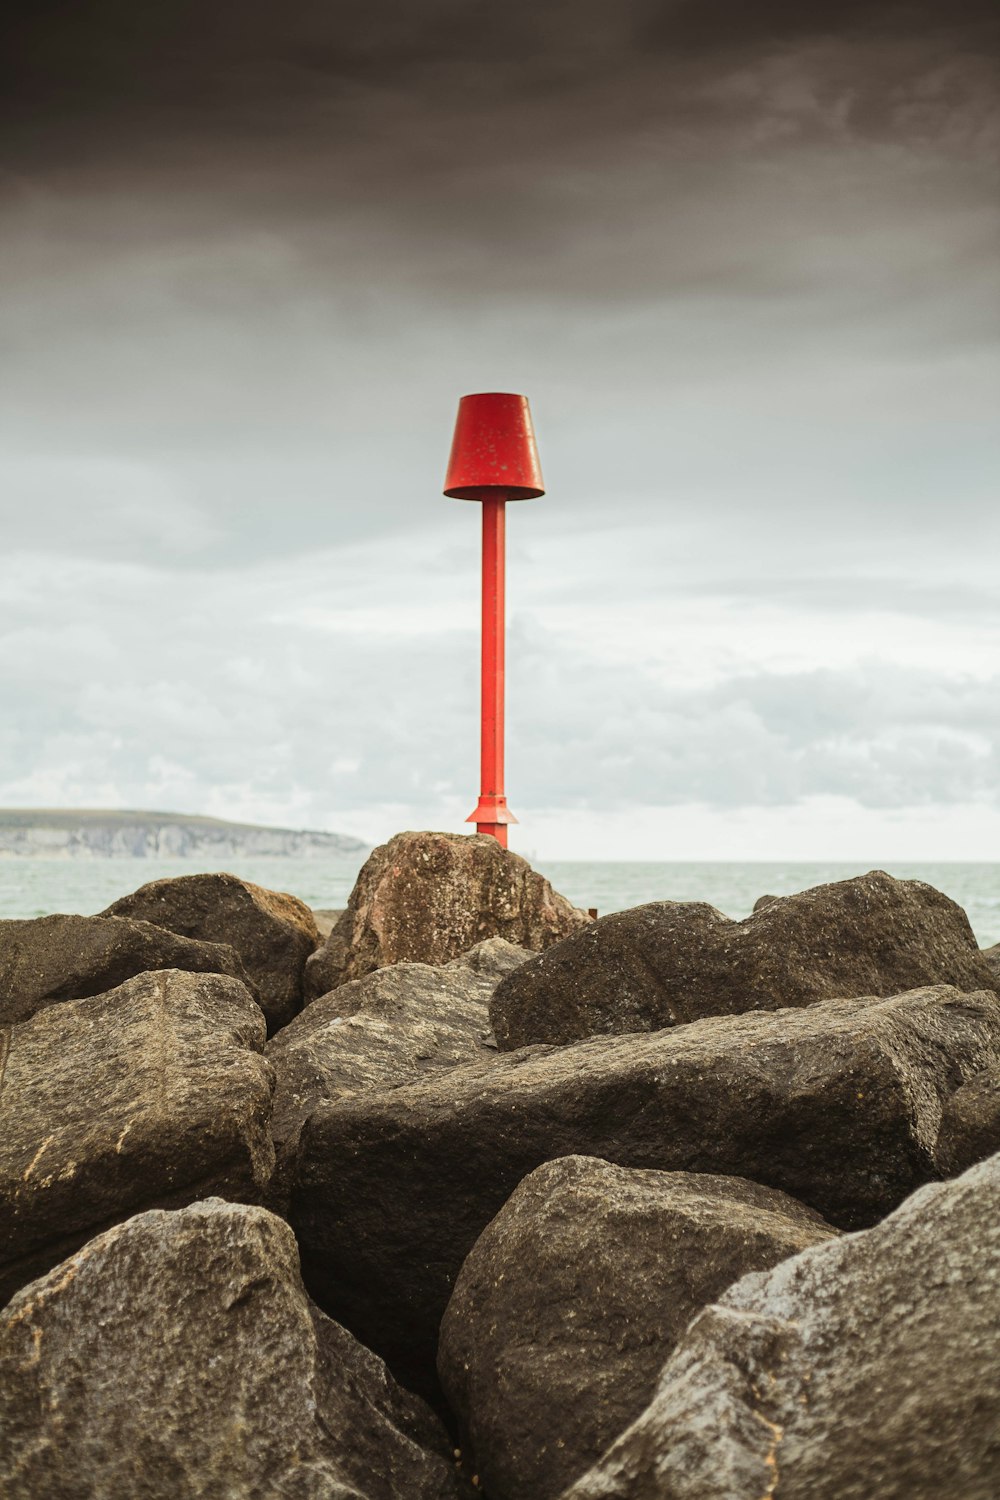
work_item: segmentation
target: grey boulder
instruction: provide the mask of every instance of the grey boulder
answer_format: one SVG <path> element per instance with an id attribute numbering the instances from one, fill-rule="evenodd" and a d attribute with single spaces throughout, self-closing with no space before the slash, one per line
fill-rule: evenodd
<path id="1" fill-rule="evenodd" d="M 211 1497 L 318 1500 L 449 1500 L 459 1493 L 444 1434 L 429 1411 L 394 1384 L 380 1361 L 310 1303 L 301 1284 L 295 1241 L 287 1225 L 264 1210 L 209 1199 L 176 1212 L 149 1211 L 107 1231 L 23 1291 L 0 1316 L 0 1491 L 7 1500 L 201 1500 Z"/>
<path id="2" fill-rule="evenodd" d="M 82 998 L 108 991 L 135 975 L 153 970 L 172 969 L 229 975 L 253 987 L 236 952 L 228 945 L 178 936 L 150 923 L 121 917 L 56 915 L 36 919 L 0 921 L 0 1025 L 11 1025 L 28 1019 L 40 1009 L 56 1002 Z"/>
<path id="3" fill-rule="evenodd" d="M 499 977 L 530 955 L 500 939 L 493 939 L 446 967 L 401 962 L 339 987 L 315 1001 L 269 1042 L 266 1055 L 277 1073 L 272 1126 L 278 1160 L 269 1203 L 281 1212 L 286 1207 L 287 1183 L 303 1123 L 316 1106 L 359 1092 L 390 1088 L 473 1060 L 495 1058 L 496 1048 L 489 1027 L 487 1004 Z"/>
<path id="4" fill-rule="evenodd" d="M 265 1033 L 262 1013 L 237 979 L 167 970 L 138 976 L 106 994 L 52 1006 L 0 1035 L 0 1300 L 47 1269 L 96 1233 L 143 1208 L 184 1204 L 210 1194 L 259 1201 L 275 1161 L 269 1130 L 273 1071 L 262 1055 Z"/>
<path id="5" fill-rule="evenodd" d="M 803 1500 L 995 1500 L 1000 1478 L 1000 1222 L 1000 1158 L 994 1157 L 948 1183 L 926 1186 L 874 1229 L 814 1247 L 766 1272 L 746 1276 L 696 1319 L 664 1368 L 651 1405 L 594 1467 L 565 1493 L 564 1500 L 756 1500 L 767 1495 Z"/>
<path id="6" fill-rule="evenodd" d="M 650 1402 L 661 1367 L 695 1314 L 748 1271 L 762 1270 L 836 1234 L 821 1218 L 785 1194 L 733 1177 L 628 1169 L 588 1157 L 570 1156 L 545 1164 L 525 1178 L 473 1247 L 459 1275 L 441 1326 L 438 1367 L 442 1385 L 461 1426 L 472 1464 L 492 1500 L 551 1500 L 589 1467 Z"/>
<path id="7" fill-rule="evenodd" d="M 524 1177 L 545 1161 L 575 1153 L 596 1156 L 619 1165 L 735 1175 L 787 1192 L 843 1229 L 871 1224 L 936 1173 L 934 1150 L 944 1097 L 1000 1057 L 1000 1003 L 992 991 L 970 995 L 940 986 L 889 998 L 841 1000 L 798 1010 L 712 1018 L 663 1032 L 594 1039 L 560 1049 L 538 1048 L 449 1071 L 424 1082 L 317 1106 L 303 1127 L 289 1213 L 301 1244 L 306 1282 L 317 1301 L 387 1359 L 406 1384 L 432 1380 L 438 1327 L 462 1264 L 480 1234 Z"/>
<path id="8" fill-rule="evenodd" d="M 704 903 L 659 902 L 612 914 L 562 941 L 509 977 L 498 988 L 491 1005 L 491 1020 L 502 1051 L 536 1043 L 567 1043 L 594 1034 L 655 1030 L 712 1015 L 803 1006 L 835 998 L 895 994 L 924 985 L 949 984 L 966 991 L 995 987 L 995 978 L 979 949 L 964 911 L 946 896 L 923 882 L 898 880 L 879 872 L 768 901 L 743 921 L 733 921 Z"/>
<path id="9" fill-rule="evenodd" d="M 227 873 L 208 873 L 154 881 L 112 904 L 102 915 L 125 917 L 150 923 L 184 937 L 229 945 L 239 956 L 258 993 L 270 1032 L 284 1025 L 301 1009 L 303 967 L 321 939 L 311 910 L 295 896 L 263 888 Z"/>
<path id="10" fill-rule="evenodd" d="M 589 916 L 575 908 L 521 857 L 504 849 L 490 836 L 405 831 L 374 850 L 360 872 L 345 911 L 325 943 L 306 964 L 305 998 L 312 999 L 343 983 L 390 964 L 407 961 L 440 965 L 456 958 L 480 941 L 495 936 L 537 952 L 590 923 Z"/>

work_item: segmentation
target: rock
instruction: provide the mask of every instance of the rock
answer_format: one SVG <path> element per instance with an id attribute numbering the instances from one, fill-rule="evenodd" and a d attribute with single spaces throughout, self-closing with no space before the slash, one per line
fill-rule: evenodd
<path id="1" fill-rule="evenodd" d="M 0 921 L 0 1025 L 10 1025 L 27 1020 L 44 1006 L 107 992 L 137 974 L 160 969 L 177 969 L 197 973 L 219 973 L 239 979 L 253 988 L 238 956 L 229 945 L 204 942 L 177 936 L 153 924 L 119 917 L 63 915 L 59 914 L 36 919 Z"/>
<path id="2" fill-rule="evenodd" d="M 704 903 L 657 902 L 608 916 L 551 949 L 507 979 L 498 989 L 491 1005 L 491 1018 L 500 1049 L 509 1050 L 533 1043 L 566 1043 L 594 1034 L 654 1030 L 711 1015 L 802 1006 L 836 998 L 891 995 L 928 984 L 949 984 L 966 991 L 993 987 L 993 977 L 978 948 L 964 911 L 947 897 L 920 881 L 898 881 L 880 871 L 775 900 L 736 923 Z"/>
<path id="3" fill-rule="evenodd" d="M 981 956 L 991 971 L 996 981 L 1000 984 L 1000 942 L 998 944 L 986 949 L 981 950 Z"/>
<path id="4" fill-rule="evenodd" d="M 324 946 L 307 962 L 305 984 L 306 999 L 313 999 L 342 983 L 391 964 L 408 961 L 439 965 L 452 960 L 482 940 L 495 935 L 536 952 L 591 923 L 587 915 L 573 907 L 522 859 L 489 836 L 407 831 L 376 848 L 360 872 L 345 913 Z"/>
<path id="5" fill-rule="evenodd" d="M 430 1412 L 393 1382 L 380 1361 L 310 1303 L 301 1284 L 295 1241 L 287 1225 L 264 1210 L 210 1199 L 175 1212 L 148 1211 L 99 1235 L 42 1279 L 25 1288 L 0 1316 L 0 1489 L 6 1500 L 190 1500 L 200 1497 L 295 1497 L 299 1500 L 450 1500 L 459 1492 L 444 1433 Z"/>
<path id="6" fill-rule="evenodd" d="M 492 939 L 445 968 L 402 962 L 343 985 L 313 1003 L 270 1041 L 267 1052 L 277 1076 L 272 1127 L 278 1157 L 269 1204 L 283 1213 L 287 1205 L 288 1174 L 294 1162 L 301 1127 L 316 1105 L 358 1092 L 389 1088 L 477 1059 L 496 1058 L 497 1051 L 489 1026 L 487 1004 L 500 975 L 530 955 L 499 939 Z"/>
<path id="7" fill-rule="evenodd" d="M 933 1155 L 943 1097 L 1000 1056 L 1000 1003 L 991 991 L 968 996 L 939 986 L 891 998 L 836 1001 L 799 1010 L 711 1018 L 664 1032 L 596 1039 L 559 1049 L 534 1049 L 451 1071 L 425 1082 L 318 1106 L 303 1129 L 290 1213 L 302 1250 L 306 1282 L 317 1301 L 389 1361 L 405 1384 L 429 1389 L 438 1326 L 462 1263 L 480 1234 L 523 1178 L 545 1161 L 579 1152 L 621 1165 L 741 1176 L 789 1193 L 841 1228 L 871 1224 L 936 1172 Z"/>
<path id="8" fill-rule="evenodd" d="M 962 1172 L 975 1163 L 1000 1151 L 1000 1068 L 986 1068 L 973 1076 L 944 1101 L 941 1124 L 935 1153 L 937 1163 L 942 1175 L 951 1176 Z"/>
<path id="9" fill-rule="evenodd" d="M 256 988 L 271 1033 L 288 1022 L 302 1007 L 302 968 L 321 940 L 311 910 L 295 896 L 268 890 L 227 873 L 193 875 L 153 881 L 109 906 L 102 915 L 125 917 L 151 923 L 184 937 L 229 945 L 237 953 Z"/>
<path id="10" fill-rule="evenodd" d="M 664 1369 L 653 1402 L 592 1470 L 565 1494 L 565 1500 L 752 1500 L 771 1494 L 790 1500 L 994 1500 L 1000 1475 L 1000 1363 L 996 1356 L 1000 1321 L 1000 1158 L 993 1157 L 952 1182 L 925 1187 L 876 1228 L 810 1249 L 773 1269 L 743 1278 L 695 1320 Z"/>
<path id="11" fill-rule="evenodd" d="M 757 898 L 752 909 L 754 913 L 759 912 L 782 898 L 770 894 L 765 894 Z"/>
<path id="12" fill-rule="evenodd" d="M 663 1363 L 695 1314 L 748 1271 L 762 1270 L 836 1234 L 819 1216 L 784 1194 L 734 1177 L 624 1169 L 593 1158 L 570 1156 L 545 1164 L 525 1179 L 479 1238 L 462 1267 L 442 1323 L 438 1359 L 441 1382 L 474 1456 L 473 1463 L 491 1500 L 550 1500 L 584 1472 L 649 1404 Z"/>
<path id="13" fill-rule="evenodd" d="M 312 914 L 321 942 L 325 942 L 344 913 L 344 909 L 326 909 L 312 908 Z"/>
<path id="14" fill-rule="evenodd" d="M 264 1192 L 274 1161 L 269 1125 L 273 1071 L 262 1055 L 265 1022 L 245 986 L 228 977 L 160 971 L 137 976 L 110 993 L 48 1007 L 26 1022 L 0 1034 L 0 1109 L 0 1300 L 53 1265 L 99 1231 L 145 1207 L 185 1204 L 211 1193 L 254 1200 Z"/>

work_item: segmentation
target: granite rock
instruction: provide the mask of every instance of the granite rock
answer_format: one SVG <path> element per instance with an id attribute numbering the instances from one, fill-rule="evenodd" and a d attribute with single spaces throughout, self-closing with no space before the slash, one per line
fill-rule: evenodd
<path id="1" fill-rule="evenodd" d="M 560 895 L 519 856 L 502 848 L 491 836 L 405 831 L 374 850 L 359 875 L 345 911 L 325 943 L 306 964 L 306 999 L 314 999 L 343 983 L 390 964 L 407 961 L 441 965 L 457 957 L 482 940 L 494 936 L 538 952 L 590 923 L 590 918 Z"/>
<path id="2" fill-rule="evenodd" d="M 509 1050 L 533 1043 L 567 1043 L 593 1034 L 656 1030 L 713 1015 L 804 1006 L 828 999 L 895 994 L 924 985 L 949 984 L 965 991 L 994 987 L 994 977 L 977 945 L 964 911 L 946 896 L 920 881 L 899 881 L 879 871 L 766 902 L 744 921 L 733 921 L 704 903 L 657 902 L 607 916 L 548 950 L 500 984 L 491 1005 L 491 1018 L 500 1049 Z"/>
<path id="3" fill-rule="evenodd" d="M 565 1493 L 564 1500 L 753 1500 L 769 1494 L 794 1500 L 995 1500 L 1000 1469 L 1000 1217 L 1000 1157 L 995 1156 L 954 1181 L 924 1187 L 875 1228 L 806 1250 L 770 1271 L 748 1275 L 699 1315 L 664 1368 L 651 1405 L 587 1474 Z"/>
<path id="4" fill-rule="evenodd" d="M 937 1164 L 943 1176 L 952 1176 L 962 1172 L 977 1162 L 1000 1151 L 1000 1067 L 994 1066 L 982 1070 L 969 1079 L 944 1101 L 941 1125 L 935 1152 Z"/>
<path id="5" fill-rule="evenodd" d="M 317 1105 L 359 1092 L 390 1088 L 473 1060 L 497 1057 L 488 1017 L 487 1003 L 500 976 L 531 955 L 499 939 L 492 939 L 446 967 L 401 962 L 340 986 L 314 1002 L 271 1040 L 266 1053 L 277 1074 L 272 1127 L 278 1159 L 269 1202 L 279 1212 L 287 1207 L 287 1185 L 303 1123 Z"/>
<path id="6" fill-rule="evenodd" d="M 463 1260 L 523 1177 L 546 1161 L 571 1154 L 595 1155 L 618 1165 L 734 1175 L 788 1192 L 843 1229 L 871 1224 L 937 1172 L 933 1156 L 944 1097 L 1000 1056 L 1000 1003 L 992 991 L 969 995 L 938 986 L 888 998 L 840 1000 L 801 1009 L 712 1018 L 661 1032 L 597 1038 L 560 1049 L 537 1048 L 449 1071 L 424 1082 L 317 1106 L 303 1128 L 289 1213 L 302 1247 L 305 1281 L 318 1302 L 388 1360 L 404 1383 L 430 1390 L 439 1324 Z"/>
<path id="7" fill-rule="evenodd" d="M 443 1431 L 427 1408 L 394 1384 L 380 1361 L 310 1303 L 301 1284 L 295 1241 L 287 1225 L 263 1209 L 210 1199 L 174 1212 L 148 1211 L 96 1237 L 43 1278 L 24 1288 L 0 1316 L 0 1492 L 8 1500 L 202 1500 L 212 1497 L 292 1497 L 297 1500 L 455 1500 L 459 1489 Z"/>
<path id="8" fill-rule="evenodd" d="M 145 1207 L 181 1205 L 211 1194 L 259 1201 L 275 1160 L 269 1130 L 273 1071 L 262 1055 L 265 1036 L 263 1016 L 243 984 L 231 978 L 166 970 L 139 975 L 109 993 L 51 1006 L 0 1035 L 0 1300 L 45 1271 L 99 1231 Z"/>
<path id="9" fill-rule="evenodd" d="M 197 973 L 220 973 L 243 981 L 257 995 L 236 952 L 228 945 L 184 938 L 148 922 L 119 917 L 58 914 L 36 919 L 0 920 L 0 1026 L 26 1021 L 40 1009 L 56 1002 L 83 998 L 108 991 L 136 975 L 154 970 L 177 969 Z"/>
<path id="10" fill-rule="evenodd" d="M 568 1156 L 543 1165 L 523 1180 L 465 1259 L 441 1326 L 438 1366 L 441 1383 L 460 1424 L 473 1466 L 491 1500 L 551 1500 L 592 1465 L 651 1400 L 661 1367 L 695 1314 L 748 1271 L 762 1270 L 836 1234 L 818 1215 L 784 1194 L 739 1178 L 621 1168 L 593 1158 Z"/>
<path id="11" fill-rule="evenodd" d="M 271 1033 L 288 1022 L 302 1007 L 302 976 L 304 966 L 321 939 L 311 910 L 295 896 L 266 889 L 227 873 L 211 873 L 156 880 L 112 904 L 103 914 L 148 922 L 183 937 L 228 945 L 237 953 L 257 991 Z"/>

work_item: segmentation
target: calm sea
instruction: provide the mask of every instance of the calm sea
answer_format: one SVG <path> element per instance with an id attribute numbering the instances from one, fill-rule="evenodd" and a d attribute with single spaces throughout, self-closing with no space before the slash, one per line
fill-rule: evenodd
<path id="1" fill-rule="evenodd" d="M 865 866 L 842 863 L 734 863 L 540 862 L 535 865 L 574 903 L 606 913 L 648 901 L 665 899 L 706 901 L 733 918 L 748 916 L 758 895 L 782 895 L 865 872 Z M 197 861 L 146 859 L 36 859 L 0 858 L 0 917 L 32 917 L 55 912 L 94 913 L 151 879 L 195 873 L 199 868 Z M 345 904 L 360 865 L 357 859 L 297 858 L 232 858 L 225 867 L 244 878 L 275 889 L 293 892 L 315 908 L 338 908 Z M 965 908 L 981 946 L 1000 942 L 1000 864 L 888 864 L 891 875 L 922 880 L 945 892 Z"/>

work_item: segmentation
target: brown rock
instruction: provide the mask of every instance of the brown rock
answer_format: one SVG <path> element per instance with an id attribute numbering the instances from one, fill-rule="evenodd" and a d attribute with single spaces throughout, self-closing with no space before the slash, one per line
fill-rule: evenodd
<path id="1" fill-rule="evenodd" d="M 264 1018 L 244 985 L 231 978 L 167 970 L 137 976 L 107 994 L 50 1006 L 28 1021 L 0 1034 L 0 1300 L 43 1272 L 97 1232 L 145 1207 L 185 1204 L 211 1193 L 254 1201 L 262 1196 L 275 1160 L 269 1130 L 273 1073 L 263 1056 Z"/>
<path id="2" fill-rule="evenodd" d="M 734 1175 L 787 1192 L 842 1228 L 871 1224 L 937 1171 L 933 1155 L 943 1099 L 967 1078 L 1000 1059 L 1000 1003 L 992 991 L 968 996 L 940 986 L 889 998 L 834 1001 L 797 1010 L 711 1018 L 658 1033 L 596 1038 L 562 1049 L 529 1049 L 377 1094 L 359 1094 L 315 1109 L 303 1129 L 289 1215 L 301 1245 L 306 1282 L 317 1301 L 382 1355 L 411 1388 L 430 1389 L 439 1323 L 461 1266 L 479 1235 L 525 1176 L 545 1161 L 579 1152 L 625 1166 Z"/>
<path id="3" fill-rule="evenodd" d="M 109 906 L 102 915 L 125 917 L 151 923 L 181 936 L 232 946 L 257 989 L 270 1033 L 283 1026 L 302 1008 L 302 969 L 321 939 L 312 911 L 293 895 L 268 890 L 227 873 L 211 873 L 153 881 Z"/>
<path id="4" fill-rule="evenodd" d="M 981 950 L 982 958 L 990 969 L 996 981 L 1000 984 L 1000 943 L 986 949 Z"/>
<path id="5" fill-rule="evenodd" d="M 1000 1218 L 1000 1158 L 995 1156 L 953 1181 L 924 1187 L 879 1225 L 864 1232 L 813 1247 L 766 1272 L 745 1276 L 696 1318 L 662 1372 L 650 1406 L 562 1500 L 762 1500 L 942 1500 L 995 1500 L 1000 1469 Z"/>
<path id="6" fill-rule="evenodd" d="M 288 1180 L 303 1123 L 316 1106 L 358 1092 L 389 1088 L 474 1060 L 495 1058 L 497 1053 L 488 1020 L 488 1001 L 498 980 L 512 965 L 530 958 L 528 952 L 495 938 L 445 967 L 401 962 L 341 986 L 311 1004 L 268 1043 L 267 1055 L 277 1077 L 272 1125 L 278 1159 L 269 1202 L 279 1212 L 286 1208 Z"/>
<path id="7" fill-rule="evenodd" d="M 696 1313 L 747 1272 L 764 1269 L 836 1234 L 820 1217 L 783 1193 L 734 1177 L 633 1170 L 588 1157 L 570 1156 L 543 1165 L 524 1179 L 465 1259 L 441 1326 L 438 1369 L 450 1405 L 459 1418 L 470 1460 L 492 1500 L 552 1500 L 589 1467 L 650 1402 L 662 1365 Z"/>
<path id="8" fill-rule="evenodd" d="M 390 964 L 407 961 L 439 965 L 447 963 L 487 937 L 497 936 L 519 946 L 539 951 L 590 923 L 589 917 L 564 899 L 519 856 L 505 850 L 490 836 L 407 831 L 374 850 L 361 871 L 344 914 L 324 946 L 307 962 L 305 984 L 306 999 L 312 999 L 343 983 Z"/>
<path id="9" fill-rule="evenodd" d="M 517 971 L 498 987 L 490 1008 L 499 1048 L 507 1050 L 538 1042 L 563 1044 L 596 1034 L 652 1030 L 683 1024 L 704 1016 L 803 1006 L 834 998 L 893 995 L 924 985 L 949 984 L 966 991 L 994 987 L 994 978 L 979 950 L 964 911 L 946 896 L 920 881 L 898 881 L 881 871 L 770 901 L 741 922 L 733 921 L 704 903 L 656 902 L 611 915 L 563 941 Z"/>
<path id="10" fill-rule="evenodd" d="M 938 1166 L 943 1175 L 957 1175 L 979 1161 L 1000 1152 L 1000 1067 L 993 1066 L 976 1073 L 945 1100 L 935 1154 Z"/>
<path id="11" fill-rule="evenodd" d="M 302 1287 L 294 1238 L 286 1224 L 264 1210 L 210 1199 L 176 1212 L 149 1211 L 105 1232 L 19 1294 L 0 1317 L 0 1491 L 7 1500 L 207 1500 L 211 1497 L 291 1497 L 299 1500 L 457 1500 L 458 1487 L 444 1432 L 429 1411 L 394 1383 L 380 1361 L 310 1303 Z"/>
<path id="12" fill-rule="evenodd" d="M 244 982 L 258 998 L 239 958 L 231 947 L 178 936 L 152 924 L 120 917 L 92 917 L 58 914 L 36 919 L 0 921 L 0 1026 L 25 1021 L 42 1008 L 58 1001 L 72 1000 L 106 992 L 137 974 L 166 968 L 228 975 Z"/>

